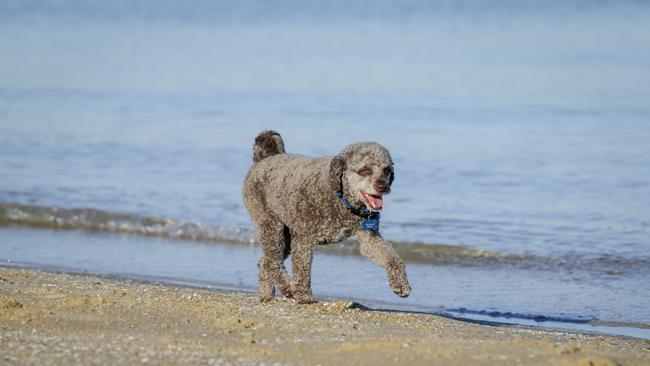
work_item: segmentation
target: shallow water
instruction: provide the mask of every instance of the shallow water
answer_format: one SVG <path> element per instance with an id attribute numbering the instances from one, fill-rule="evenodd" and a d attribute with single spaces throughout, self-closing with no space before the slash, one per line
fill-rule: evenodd
<path id="1" fill-rule="evenodd" d="M 401 299 L 391 293 L 384 270 L 359 257 L 317 252 L 314 258 L 312 286 L 315 298 L 360 301 L 365 305 L 380 309 L 434 313 L 461 319 L 527 325 L 611 334 L 626 335 L 650 339 L 650 330 L 643 323 L 627 322 L 609 326 L 595 320 L 622 318 L 607 305 L 616 302 L 644 318 L 650 316 L 646 303 L 613 289 L 604 295 L 602 290 L 609 287 L 607 281 L 588 283 L 575 278 L 569 281 L 563 276 L 546 271 L 515 270 L 504 268 L 440 266 L 409 264 L 408 271 L 414 291 L 408 299 Z M 0 264 L 79 272 L 89 272 L 199 287 L 255 291 L 257 283 L 257 259 L 262 249 L 255 245 L 238 245 L 130 236 L 122 234 L 103 234 L 72 230 L 35 230 L 18 227 L 0 228 L 0 234 L 10 238 L 11 244 L 0 246 Z M 644 278 L 625 278 L 627 287 L 639 286 Z M 527 296 L 511 296 L 514 292 Z"/>
<path id="2" fill-rule="evenodd" d="M 335 5 L 299 5 L 277 1 L 272 9 L 260 2 L 193 2 L 150 3 L 77 1 L 52 2 L 8 1 L 0 3 L 0 170 L 0 224 L 88 229 L 87 236 L 116 232 L 178 238 L 191 247 L 226 241 L 246 245 L 255 238 L 240 198 L 241 182 L 250 164 L 252 140 L 261 129 L 272 128 L 282 132 L 288 151 L 309 155 L 333 155 L 351 141 L 376 140 L 391 149 L 398 175 L 382 216 L 382 232 L 413 265 L 412 281 L 424 289 L 429 278 L 446 278 L 447 284 L 428 295 L 407 300 L 411 305 L 555 316 L 559 314 L 613 321 L 650 324 L 650 315 L 642 304 L 650 303 L 650 104 L 650 8 L 642 3 L 571 1 L 560 4 L 539 2 L 342 2 Z M 22 231 L 1 229 L 0 249 L 7 250 Z M 476 296 L 514 281 L 521 284 L 499 292 L 498 301 Z M 23 240 L 22 261 L 35 263 L 39 252 Z M 183 246 L 165 246 L 160 238 L 158 254 L 173 258 Z M 333 250 L 346 260 L 358 261 L 354 247 Z M 57 234 L 64 254 L 78 251 L 77 245 Z M 368 298 L 384 301 L 383 289 L 369 293 Z M 119 240 L 140 242 L 139 236 L 127 235 Z M 453 281 L 463 283 L 464 292 L 453 288 Z M 218 281 L 237 283 L 235 275 Z"/>

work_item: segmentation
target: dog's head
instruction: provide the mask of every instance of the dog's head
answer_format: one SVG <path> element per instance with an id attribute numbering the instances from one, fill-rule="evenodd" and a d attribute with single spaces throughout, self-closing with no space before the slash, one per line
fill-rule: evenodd
<path id="1" fill-rule="evenodd" d="M 390 193 L 391 187 L 394 177 L 393 161 L 387 149 L 377 143 L 371 142 L 363 142 L 350 145 L 343 149 L 340 154 L 334 157 L 330 166 L 330 182 L 334 190 L 344 192 L 350 201 L 363 203 L 370 211 L 380 211 L 383 206 L 382 196 Z"/>

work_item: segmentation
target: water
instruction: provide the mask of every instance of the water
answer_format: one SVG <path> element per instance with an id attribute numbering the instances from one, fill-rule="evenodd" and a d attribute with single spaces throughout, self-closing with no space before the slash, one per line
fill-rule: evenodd
<path id="1" fill-rule="evenodd" d="M 256 239 L 240 198 L 241 182 L 249 166 L 252 140 L 261 129 L 272 128 L 282 132 L 288 151 L 309 155 L 333 155 L 350 142 L 373 139 L 389 147 L 396 163 L 396 180 L 382 216 L 382 232 L 409 262 L 410 278 L 424 293 L 405 301 L 411 309 L 466 308 L 465 314 L 508 313 L 644 325 L 650 324 L 650 143 L 650 5 L 632 1 L 605 2 L 577 1 L 563 2 L 365 1 L 302 5 L 285 2 L 186 2 L 5 1 L 0 4 L 0 219 L 0 258 L 106 272 L 97 262 L 41 260 L 38 244 L 49 228 L 85 229 L 97 244 L 88 249 L 113 246 L 105 232 L 118 232 L 123 241 L 139 243 L 141 234 L 177 239 L 191 249 L 224 242 L 239 244 L 240 254 L 254 263 L 260 249 L 244 250 Z M 77 253 L 86 237 L 54 231 L 60 253 Z M 358 297 L 397 305 L 379 271 L 377 286 Z M 323 257 L 356 264 L 359 259 L 354 245 L 344 244 Z M 352 276 L 341 289 L 314 287 L 324 295 L 352 297 L 361 291 Z M 151 239 L 160 259 L 173 257 L 184 249 Z M 207 279 L 180 266 L 167 273 L 138 273 L 142 275 Z M 239 283 L 234 273 L 212 273 L 216 283 Z"/>

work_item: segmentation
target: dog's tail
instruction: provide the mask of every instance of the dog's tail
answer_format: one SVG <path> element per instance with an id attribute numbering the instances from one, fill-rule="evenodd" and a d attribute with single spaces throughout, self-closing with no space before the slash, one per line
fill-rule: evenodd
<path id="1" fill-rule="evenodd" d="M 260 161 L 268 157 L 273 155 L 285 153 L 284 147 L 284 143 L 282 138 L 278 132 L 271 130 L 265 130 L 260 133 L 256 138 L 253 148 L 253 160 L 255 163 Z"/>

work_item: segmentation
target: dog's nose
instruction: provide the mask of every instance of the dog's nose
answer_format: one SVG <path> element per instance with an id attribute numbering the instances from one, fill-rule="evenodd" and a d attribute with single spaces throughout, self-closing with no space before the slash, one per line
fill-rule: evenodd
<path id="1" fill-rule="evenodd" d="M 388 184 L 389 183 L 384 180 L 378 180 L 374 183 L 373 187 L 379 194 L 383 194 L 389 191 L 390 188 Z"/>

